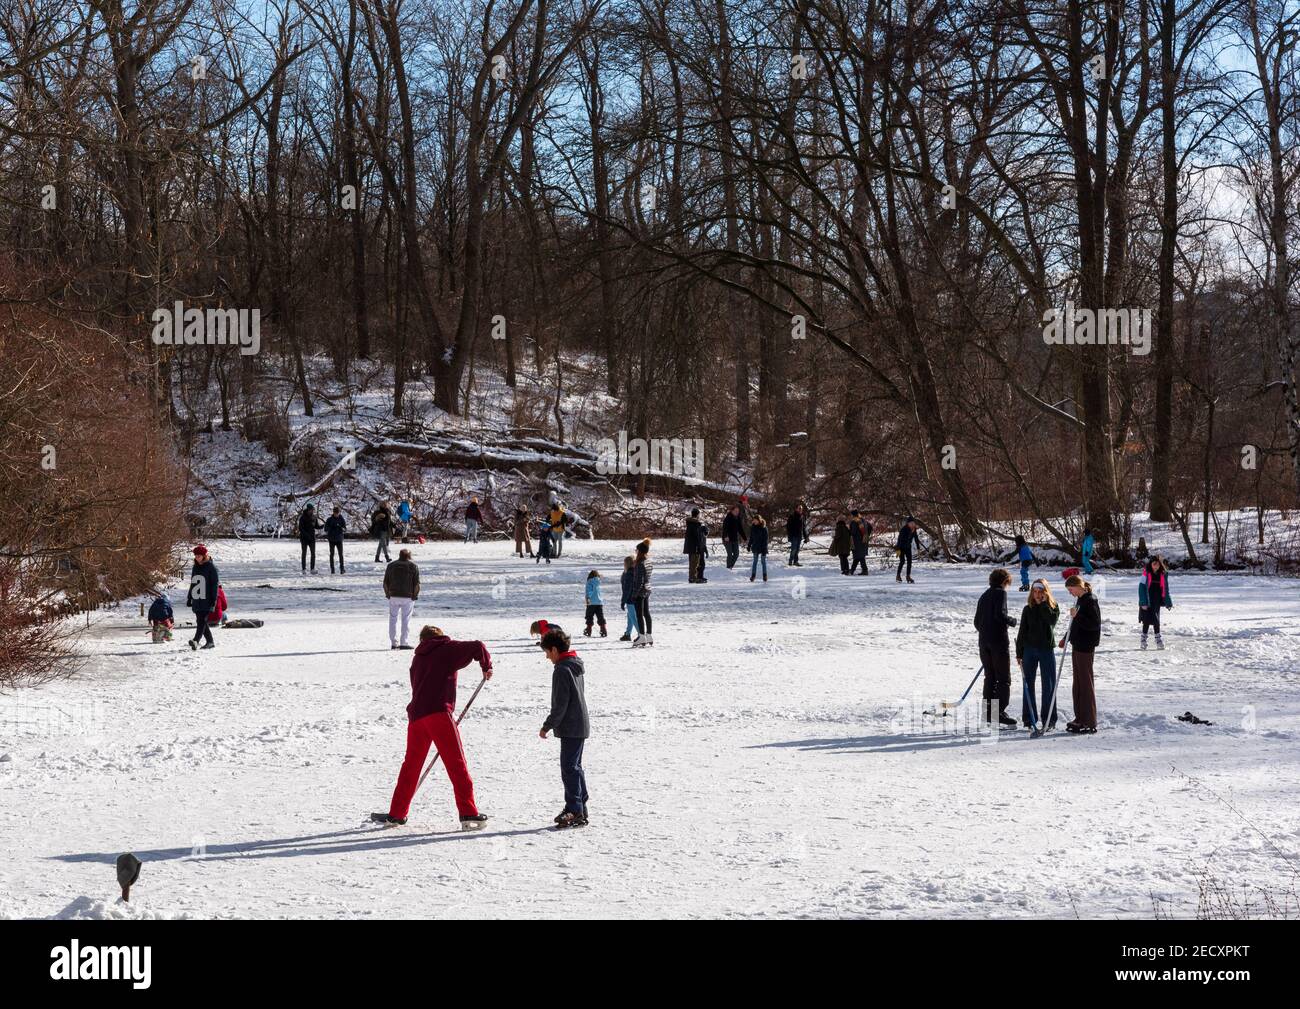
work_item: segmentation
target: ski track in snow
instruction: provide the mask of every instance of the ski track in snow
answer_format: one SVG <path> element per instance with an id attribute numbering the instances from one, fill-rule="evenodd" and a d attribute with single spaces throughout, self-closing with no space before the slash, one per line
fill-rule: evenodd
<path id="1" fill-rule="evenodd" d="M 938 699 L 956 700 L 979 664 L 971 618 L 988 569 L 917 564 L 915 586 L 895 584 L 891 571 L 844 579 L 829 557 L 807 552 L 796 582 L 775 552 L 767 585 L 712 562 L 707 585 L 688 586 L 679 537 L 658 541 L 652 605 L 657 645 L 644 651 L 619 642 L 618 576 L 630 543 L 571 541 L 550 568 L 514 559 L 506 542 L 412 544 L 424 585 L 413 621 L 488 642 L 497 669 L 461 728 L 487 830 L 460 833 L 446 775 L 433 771 L 404 829 L 365 823 L 370 810 L 386 809 L 403 748 L 410 653 L 390 651 L 374 544 L 348 542 L 349 574 L 299 576 L 296 541 L 222 541 L 211 544 L 235 617 L 263 617 L 264 629 L 216 631 L 218 650 L 191 654 L 183 640 L 154 647 L 134 607 L 101 614 L 83 641 L 91 660 L 78 678 L 0 697 L 0 917 L 119 918 L 304 917 L 957 917 L 1142 916 L 1194 913 L 1199 872 L 1208 869 L 1240 886 L 1272 887 L 1300 846 L 1300 702 L 1300 601 L 1293 582 L 1268 577 L 1174 573 L 1165 651 L 1139 652 L 1135 575 L 1109 575 L 1096 676 L 1102 731 L 1093 737 L 966 734 L 917 716 Z M 586 751 L 592 826 L 564 833 L 546 829 L 562 804 L 557 742 L 536 738 L 549 701 L 550 668 L 526 634 L 539 616 L 562 622 L 585 658 L 593 734 Z M 610 639 L 582 639 L 583 583 L 591 567 L 602 570 Z M 117 902 L 112 861 L 128 849 L 145 861 L 130 907 Z M 460 705 L 478 681 L 476 664 L 461 673 Z M 1196 727 L 1175 720 L 1186 709 L 1216 724 Z M 1071 713 L 1067 671 L 1060 704 Z"/>

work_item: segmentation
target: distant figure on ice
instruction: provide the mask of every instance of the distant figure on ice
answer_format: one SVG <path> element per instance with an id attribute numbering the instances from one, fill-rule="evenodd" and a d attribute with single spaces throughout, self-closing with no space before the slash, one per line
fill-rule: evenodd
<path id="1" fill-rule="evenodd" d="M 1140 537 L 1135 552 L 1135 559 L 1140 562 L 1148 559 L 1149 553 L 1144 537 Z"/>
<path id="2" fill-rule="evenodd" d="M 993 722 L 992 706 L 995 699 L 998 704 L 998 720 L 1000 724 L 1015 727 L 1017 721 L 1007 714 L 1010 696 L 1010 654 L 1008 628 L 1016 626 L 1017 620 L 1008 616 L 1007 591 L 1011 583 L 1011 575 L 1006 569 L 998 568 L 989 575 L 989 585 L 978 601 L 973 623 L 978 631 L 979 657 L 984 670 L 983 696 L 984 700 L 984 722 Z"/>
<path id="3" fill-rule="evenodd" d="M 1021 582 L 1019 591 L 1028 591 L 1030 583 L 1029 571 L 1033 560 L 1033 553 L 1023 535 L 1017 535 L 1015 539 L 1016 555 L 1020 565 L 1020 572 Z"/>
<path id="4" fill-rule="evenodd" d="M 920 540 L 917 532 L 918 524 L 914 517 L 908 516 L 901 528 L 898 536 L 896 548 L 899 558 L 898 568 L 896 574 L 896 581 L 903 582 L 903 571 L 906 564 L 906 583 L 913 583 L 912 572 L 913 548 Z"/>
<path id="5" fill-rule="evenodd" d="M 528 509 L 521 503 L 516 506 L 513 522 L 513 531 L 515 543 L 516 555 L 522 558 L 526 547 L 528 557 L 533 557 L 533 552 L 529 527 L 531 520 Z"/>
<path id="6" fill-rule="evenodd" d="M 602 638 L 607 636 L 607 627 L 603 609 L 603 601 L 601 593 L 601 577 L 598 571 L 592 569 L 588 576 L 585 588 L 585 625 L 584 636 L 591 636 L 593 625 L 593 619 L 597 620 Z"/>
<path id="7" fill-rule="evenodd" d="M 700 519 L 700 511 L 698 507 L 692 509 L 689 517 L 686 521 L 683 553 L 688 555 L 688 583 L 707 583 L 704 571 L 706 565 L 708 528 Z"/>
<path id="8" fill-rule="evenodd" d="M 755 513 L 750 527 L 748 545 L 752 558 L 750 582 L 754 582 L 761 562 L 764 583 L 768 580 L 767 564 L 768 540 L 768 531 L 766 523 L 761 514 Z"/>
<path id="9" fill-rule="evenodd" d="M 479 527 L 483 519 L 477 496 L 472 496 L 465 512 L 466 529 L 464 543 L 478 542 Z"/>
<path id="10" fill-rule="evenodd" d="M 648 537 L 636 545 L 631 594 L 636 613 L 638 636 L 633 643 L 633 647 L 653 645 L 651 614 L 649 608 L 651 592 L 651 578 L 653 566 L 646 560 L 652 541 Z"/>
<path id="11" fill-rule="evenodd" d="M 1038 727 L 1040 708 L 1035 699 L 1035 684 L 1036 672 L 1041 669 L 1041 696 L 1045 707 L 1054 693 L 1057 674 L 1054 647 L 1054 629 L 1059 617 L 1059 607 L 1053 599 L 1047 582 L 1040 578 L 1032 582 L 1028 601 L 1022 611 L 1016 642 L 1016 655 L 1023 677 L 1022 720 L 1026 727 L 1033 729 Z M 1056 726 L 1056 715 L 1053 710 L 1048 728 Z"/>
<path id="12" fill-rule="evenodd" d="M 173 639 L 172 629 L 174 625 L 174 612 L 169 598 L 164 591 L 158 594 L 152 602 L 148 611 L 148 617 L 151 627 L 151 637 L 153 643 L 169 642 Z"/>
<path id="13" fill-rule="evenodd" d="M 551 535 L 551 529 L 549 521 L 541 518 L 538 525 L 538 546 L 535 563 L 539 565 L 543 559 L 549 566 L 552 557 L 554 542 Z"/>
<path id="14" fill-rule="evenodd" d="M 307 571 L 308 554 L 310 551 L 311 570 L 314 574 L 316 559 L 316 531 L 324 526 L 317 516 L 314 504 L 309 503 L 300 515 L 298 522 L 298 530 L 301 547 L 301 560 L 303 574 Z"/>
<path id="15" fill-rule="evenodd" d="M 397 511 L 397 517 L 399 525 L 399 534 L 405 543 L 410 531 L 412 516 L 411 506 L 407 499 L 402 499 L 399 503 Z"/>
<path id="16" fill-rule="evenodd" d="M 1097 727 L 1097 716 L 1094 681 L 1094 654 L 1100 639 L 1101 619 L 1099 603 L 1093 595 L 1091 585 L 1078 575 L 1071 575 L 1065 582 L 1067 590 L 1077 600 L 1070 612 L 1072 617 L 1068 639 L 1071 645 L 1072 681 L 1074 716 L 1066 727 L 1067 731 L 1083 734 L 1094 734 Z M 1065 646 L 1064 638 L 1060 643 L 1060 648 Z"/>
<path id="17" fill-rule="evenodd" d="M 809 541 L 809 528 L 807 507 L 800 502 L 787 517 L 786 530 L 790 553 L 789 557 L 788 566 L 802 566 L 799 560 L 799 554 L 801 546 Z"/>
<path id="18" fill-rule="evenodd" d="M 620 609 L 625 612 L 626 622 L 625 631 L 619 641 L 633 641 L 633 632 L 637 630 L 637 613 L 634 598 L 631 596 L 634 578 L 633 568 L 636 562 L 635 556 L 629 554 L 624 560 L 624 568 L 620 580 L 621 597 L 620 602 Z"/>
<path id="19" fill-rule="evenodd" d="M 375 563 L 379 561 L 381 551 L 386 562 L 390 562 L 389 544 L 393 529 L 393 523 L 391 514 L 386 503 L 381 503 L 371 516 L 371 533 L 379 538 L 375 556 Z"/>
<path id="20" fill-rule="evenodd" d="M 1168 583 L 1167 570 L 1163 557 L 1158 554 L 1151 558 L 1145 567 L 1138 584 L 1139 607 L 1139 620 L 1142 626 L 1141 649 L 1148 649 L 1148 630 L 1154 627 L 1157 650 L 1164 648 L 1160 622 L 1160 609 L 1172 609 L 1173 605 Z"/>
<path id="21" fill-rule="evenodd" d="M 743 536 L 747 534 L 741 518 L 739 505 L 733 505 L 723 519 L 722 530 L 722 539 L 726 554 L 726 567 L 731 570 L 737 561 L 740 553 L 740 546 Z"/>
<path id="22" fill-rule="evenodd" d="M 582 760 L 586 740 L 590 734 L 590 724 L 585 698 L 583 662 L 572 648 L 568 635 L 558 628 L 551 628 L 541 638 L 540 647 L 553 665 L 550 711 L 541 728 L 539 735 L 544 740 L 551 731 L 560 741 L 560 766 L 565 802 L 564 808 L 554 821 L 558 829 L 586 826 L 588 822 L 586 805 L 588 794 Z"/>
<path id="23" fill-rule="evenodd" d="M 331 516 L 325 520 L 324 527 L 329 549 L 330 568 L 332 575 L 335 571 L 334 562 L 335 551 L 338 555 L 339 573 L 345 573 L 343 548 L 344 534 L 346 530 L 346 522 L 341 512 L 341 508 L 337 505 L 332 508 Z"/>
<path id="24" fill-rule="evenodd" d="M 551 555 L 557 558 L 561 556 L 568 517 L 562 503 L 557 500 L 553 504 L 548 517 L 552 546 Z"/>
<path id="25" fill-rule="evenodd" d="M 186 603 L 195 614 L 196 626 L 194 637 L 187 642 L 192 650 L 198 650 L 200 640 L 204 640 L 203 649 L 211 649 L 215 646 L 208 622 L 210 615 L 216 604 L 220 585 L 218 571 L 204 544 L 198 544 L 193 549 L 194 559 Z"/>
<path id="26" fill-rule="evenodd" d="M 420 631 L 419 640 L 410 668 L 412 698 L 407 707 L 408 720 L 406 753 L 391 800 L 386 820 L 392 824 L 405 824 L 430 746 L 435 746 L 451 782 L 462 828 L 480 829 L 488 818 L 478 811 L 461 739 L 454 717 L 458 671 L 473 661 L 478 661 L 484 679 L 490 679 L 493 673 L 491 656 L 482 641 L 455 641 L 436 626 L 427 626 Z"/>
<path id="27" fill-rule="evenodd" d="M 849 556 L 851 552 L 851 536 L 847 516 L 840 514 L 837 519 L 829 550 L 829 554 L 838 558 L 842 575 L 850 575 Z"/>
<path id="28" fill-rule="evenodd" d="M 408 642 L 409 624 L 415 602 L 419 597 L 420 586 L 418 566 L 411 560 L 409 549 L 401 549 L 397 560 L 389 563 L 386 569 L 383 582 L 384 591 L 389 603 L 389 636 L 392 649 L 410 649 Z M 398 639 L 397 628 L 399 616 L 401 624 L 400 645 Z"/>
<path id="29" fill-rule="evenodd" d="M 852 510 L 849 526 L 853 559 L 849 573 L 853 574 L 861 564 L 861 575 L 868 575 L 867 558 L 873 528 L 872 524 L 863 517 L 858 510 Z"/>
<path id="30" fill-rule="evenodd" d="M 1084 529 L 1081 550 L 1081 564 L 1085 574 L 1093 574 L 1093 556 L 1095 548 L 1095 539 L 1091 529 Z"/>

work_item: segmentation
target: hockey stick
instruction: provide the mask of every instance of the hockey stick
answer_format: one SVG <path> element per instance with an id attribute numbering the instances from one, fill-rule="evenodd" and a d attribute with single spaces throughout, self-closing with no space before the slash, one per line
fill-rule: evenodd
<path id="1" fill-rule="evenodd" d="M 928 715 L 932 717 L 947 717 L 949 709 L 954 709 L 962 705 L 976 682 L 984 670 L 982 663 L 965 691 L 957 702 L 940 701 L 939 707 L 943 709 L 942 714 L 933 710 L 921 712 L 924 715 Z"/>
<path id="2" fill-rule="evenodd" d="M 455 724 L 459 726 L 472 704 L 487 681 L 485 676 L 480 682 L 462 710 Z M 420 778 L 415 789 L 412 794 L 412 801 L 428 775 L 440 758 L 440 753 L 435 752 L 434 756 Z"/>

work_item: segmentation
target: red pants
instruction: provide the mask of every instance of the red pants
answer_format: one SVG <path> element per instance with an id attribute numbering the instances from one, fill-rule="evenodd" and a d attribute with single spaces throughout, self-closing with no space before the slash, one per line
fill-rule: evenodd
<path id="1" fill-rule="evenodd" d="M 399 818 L 406 818 L 431 744 L 435 746 L 453 786 L 459 816 L 469 816 L 478 814 L 471 780 L 457 727 L 451 714 L 446 712 L 438 712 L 408 723 L 407 743 L 405 756 L 390 805 L 390 815 Z"/>

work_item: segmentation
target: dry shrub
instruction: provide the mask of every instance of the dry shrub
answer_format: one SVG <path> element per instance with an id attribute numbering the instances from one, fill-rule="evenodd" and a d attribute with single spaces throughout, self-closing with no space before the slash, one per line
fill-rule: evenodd
<path id="1" fill-rule="evenodd" d="M 0 262 L 0 640 L 0 687 L 28 683 L 56 674 L 69 651 L 65 630 L 42 622 L 63 613 L 145 591 L 167 575 L 170 553 L 185 531 L 181 519 L 184 483 L 171 441 L 161 421 L 165 415 L 151 393 L 150 373 L 140 351 L 119 335 L 55 315 L 24 300 L 22 285 L 11 266 Z"/>
<path id="2" fill-rule="evenodd" d="M 294 466 L 309 482 L 313 483 L 323 477 L 336 464 L 336 460 L 332 455 L 321 436 L 313 432 L 300 437 L 295 442 L 289 454 Z"/>
<path id="3" fill-rule="evenodd" d="M 279 466 L 283 467 L 287 463 L 291 444 L 291 427 L 287 416 L 277 408 L 272 397 L 264 396 L 250 403 L 241 423 L 241 428 L 246 441 L 263 441 L 267 451 L 274 456 Z"/>

